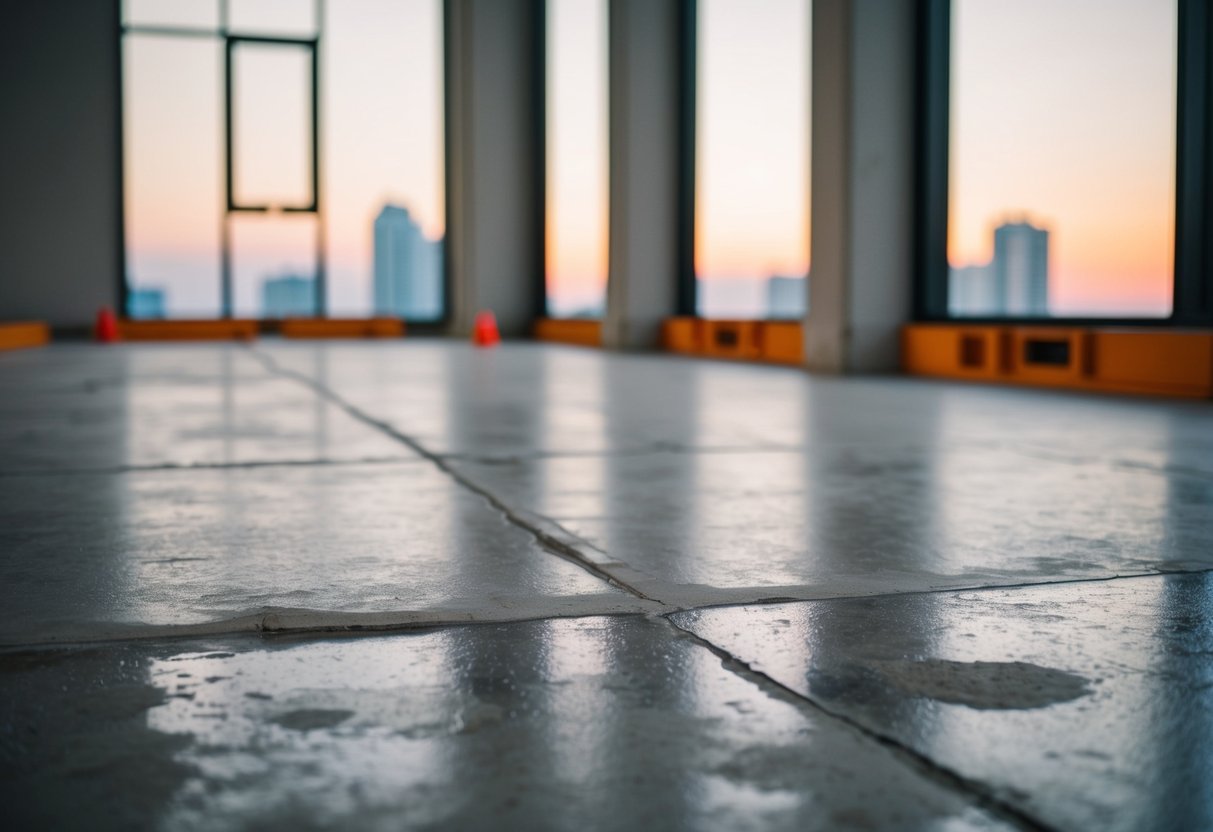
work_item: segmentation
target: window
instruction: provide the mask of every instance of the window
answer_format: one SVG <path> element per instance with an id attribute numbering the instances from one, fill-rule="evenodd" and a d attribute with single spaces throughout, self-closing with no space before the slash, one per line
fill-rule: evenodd
<path id="1" fill-rule="evenodd" d="M 959 317 L 1013 317 L 1164 318 L 1172 312 L 1174 279 L 1177 65 L 1177 4 L 1153 0 L 956 0 L 951 4 L 947 248 L 947 313 Z"/>
<path id="2" fill-rule="evenodd" d="M 190 0 L 127 0 L 123 9 L 125 215 L 127 263 L 127 315 L 138 318 L 231 316 L 270 318 L 317 315 L 389 315 L 431 321 L 443 316 L 444 162 L 442 0 L 349 0 L 324 4 L 309 0 Z"/>
<path id="3" fill-rule="evenodd" d="M 545 226 L 546 307 L 549 317 L 601 318 L 605 310 L 608 269 L 607 0 L 547 0 L 546 47 L 546 221 Z"/>
<path id="4" fill-rule="evenodd" d="M 810 0 L 699 0 L 697 9 L 694 246 L 697 313 L 703 317 L 801 319 L 806 312 L 809 263 Z"/>

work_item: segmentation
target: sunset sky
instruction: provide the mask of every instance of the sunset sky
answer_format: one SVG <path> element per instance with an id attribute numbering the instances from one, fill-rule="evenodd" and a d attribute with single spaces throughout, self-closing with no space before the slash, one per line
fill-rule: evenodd
<path id="1" fill-rule="evenodd" d="M 765 315 L 765 279 L 773 274 L 803 276 L 809 267 L 809 142 L 810 0 L 698 0 L 698 47 L 695 269 L 700 280 L 699 309 L 704 315 Z"/>
<path id="2" fill-rule="evenodd" d="M 607 0 L 549 0 L 547 14 L 547 166 L 546 277 L 549 315 L 564 316 L 604 308 L 608 265 L 608 246 Z"/>
<path id="3" fill-rule="evenodd" d="M 323 185 L 329 253 L 329 313 L 366 316 L 371 310 L 372 220 L 387 201 L 408 207 L 431 239 L 444 234 L 441 0 L 343 0 L 327 3 L 321 58 Z M 222 45 L 218 40 L 127 35 L 124 50 L 128 267 L 134 284 L 167 287 L 171 313 L 182 316 L 219 314 L 219 233 L 222 204 Z M 295 137 L 304 129 L 307 86 L 297 51 L 286 51 L 249 62 L 236 79 L 238 150 L 238 190 L 248 188 L 249 196 L 287 203 L 301 190 L 305 146 Z M 262 277 L 284 271 L 312 274 L 313 218 L 240 216 L 233 220 L 234 285 L 238 314 L 257 314 Z M 260 0 L 254 4 L 232 2 L 233 20 L 262 31 L 276 15 L 301 6 L 297 0 Z M 259 120 L 254 131 L 240 132 L 241 115 Z M 291 32 L 298 33 L 297 17 L 286 16 Z M 140 5 L 131 1 L 127 14 L 140 14 Z"/>
<path id="4" fill-rule="evenodd" d="M 1005 219 L 1025 217 L 1051 231 L 1051 309 L 1055 314 L 1162 315 L 1170 310 L 1174 227 L 1175 3 L 1159 0 L 955 0 L 953 7 L 949 259 L 955 266 L 989 261 L 994 227 Z M 705 314 L 762 315 L 763 281 L 771 274 L 803 275 L 809 267 L 809 0 L 699 0 L 695 265 Z M 321 67 L 322 144 L 331 314 L 368 314 L 371 295 L 371 224 L 385 201 L 407 206 L 432 239 L 444 234 L 441 0 L 343 0 L 327 3 Z M 124 48 L 128 260 L 133 284 L 168 287 L 172 313 L 207 316 L 219 312 L 219 226 L 222 196 L 222 46 L 218 40 L 127 35 Z M 607 0 L 551 0 L 549 14 L 547 279 L 552 313 L 569 314 L 602 304 L 607 273 Z M 241 47 L 237 72 L 238 197 L 288 204 L 305 196 L 307 75 L 303 52 Z M 240 216 L 232 223 L 237 314 L 257 314 L 261 278 L 286 270 L 309 274 L 317 226 L 311 218 Z M 260 30 L 266 23 L 242 16 L 257 8 L 263 16 L 301 5 L 293 0 L 233 2 L 233 16 Z M 162 4 L 127 0 L 130 16 Z M 194 15 L 208 3 L 179 4 Z"/>
<path id="5" fill-rule="evenodd" d="M 1090 315 L 1108 314 L 1165 315 L 1170 311 L 1174 225 L 1175 62 L 1176 4 L 1157 0 L 958 0 L 953 5 L 949 259 L 955 265 L 988 262 L 992 253 L 992 229 L 1005 218 L 1025 215 L 1050 231 L 1050 306 L 1052 314 Z"/>

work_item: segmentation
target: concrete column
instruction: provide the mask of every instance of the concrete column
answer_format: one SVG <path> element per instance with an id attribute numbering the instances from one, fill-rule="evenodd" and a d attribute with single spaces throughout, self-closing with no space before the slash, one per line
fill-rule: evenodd
<path id="1" fill-rule="evenodd" d="M 870 0 L 813 0 L 812 109 L 812 259 L 809 312 L 805 339 L 806 363 L 811 370 L 836 373 L 890 372 L 899 366 L 899 327 L 910 319 L 912 303 L 915 142 L 915 4 Z"/>
<path id="2" fill-rule="evenodd" d="M 679 205 L 682 172 L 679 146 L 682 0 L 611 0 L 609 18 L 609 51 L 610 219 L 608 304 L 603 329 L 604 346 L 623 349 L 643 349 L 657 346 L 661 320 L 677 313 L 680 226 Z"/>
<path id="3" fill-rule="evenodd" d="M 526 335 L 542 304 L 543 257 L 542 244 L 544 168 L 542 0 L 448 0 L 448 28 L 450 165 L 448 198 L 450 203 L 451 332 L 468 334 L 475 314 L 480 308 L 494 311 L 503 335 Z"/>
<path id="4" fill-rule="evenodd" d="M 90 327 L 98 307 L 118 303 L 122 267 L 120 102 L 120 48 L 118 30 L 118 0 L 63 0 L 53 3 L 6 3 L 0 35 L 0 155 L 3 168 L 3 195 L 0 206 L 0 319 L 41 319 L 65 329 Z"/>

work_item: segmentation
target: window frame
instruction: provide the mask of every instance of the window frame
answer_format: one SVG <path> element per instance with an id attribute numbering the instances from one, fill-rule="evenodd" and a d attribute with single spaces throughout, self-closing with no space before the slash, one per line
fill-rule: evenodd
<path id="1" fill-rule="evenodd" d="M 1213 217 L 1213 183 L 1211 179 L 1211 135 L 1209 91 L 1213 91 L 1213 64 L 1207 52 L 1213 45 L 1213 15 L 1206 0 L 1177 0 L 1175 212 L 1172 311 L 1165 317 L 1038 316 L 954 316 L 948 310 L 948 273 L 947 246 L 948 214 L 952 0 L 919 0 L 917 25 L 919 50 L 915 94 L 918 119 L 916 134 L 913 316 L 915 321 L 980 325 L 1081 325 L 1148 327 L 1157 328 L 1213 325 L 1213 246 L 1208 239 Z"/>
<path id="2" fill-rule="evenodd" d="M 225 158 L 222 167 L 226 179 L 224 196 L 221 200 L 221 233 L 220 314 L 211 320 L 233 319 L 233 281 L 231 271 L 231 244 L 228 219 L 236 213 L 265 213 L 265 207 L 237 205 L 232 198 L 232 49 L 241 42 L 301 46 L 311 49 L 311 168 L 312 204 L 284 207 L 283 215 L 313 214 L 316 219 L 316 318 L 328 318 L 327 273 L 327 230 L 322 194 L 323 172 L 323 115 L 320 66 L 323 59 L 323 37 L 325 0 L 312 0 L 315 35 L 308 37 L 244 33 L 229 26 L 227 0 L 216 0 L 220 15 L 216 27 L 177 25 L 127 24 L 124 0 L 114 0 L 114 36 L 118 44 L 116 112 L 117 136 L 117 266 L 115 301 L 121 317 L 126 317 L 131 290 L 128 272 L 126 212 L 127 208 L 126 180 L 125 91 L 126 76 L 125 41 L 127 34 L 213 39 L 222 44 L 224 73 L 220 88 L 224 112 L 222 129 Z M 452 191 L 452 140 L 450 126 L 453 103 L 451 83 L 454 71 L 452 53 L 452 13 L 450 0 L 440 0 L 442 64 L 443 236 L 441 243 L 441 314 L 436 318 L 403 319 L 413 330 L 427 335 L 443 332 L 454 318 L 451 257 Z M 273 319 L 257 318 L 262 324 Z"/>

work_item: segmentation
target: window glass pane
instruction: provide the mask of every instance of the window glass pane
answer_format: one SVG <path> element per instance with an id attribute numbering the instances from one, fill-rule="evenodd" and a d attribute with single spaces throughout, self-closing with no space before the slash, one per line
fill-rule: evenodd
<path id="1" fill-rule="evenodd" d="M 233 290 L 234 315 L 238 317 L 273 318 L 312 316 L 316 314 L 315 271 L 316 217 L 310 214 L 280 214 L 236 213 L 229 220 Z"/>
<path id="2" fill-rule="evenodd" d="M 1176 8 L 1173 2 L 1150 0 L 955 0 L 952 7 L 949 248 L 949 311 L 960 316 L 1166 316 L 1171 311 L 1173 270 L 1176 67 Z"/>
<path id="3" fill-rule="evenodd" d="M 547 72 L 546 281 L 548 314 L 554 317 L 601 317 L 605 311 L 608 269 L 607 0 L 547 0 Z"/>
<path id="4" fill-rule="evenodd" d="M 220 260 L 223 201 L 222 181 L 221 86 L 223 51 L 218 40 L 129 34 L 123 40 L 124 80 L 124 180 L 127 277 L 130 294 L 127 313 L 133 317 L 215 317 L 221 312 Z"/>
<path id="5" fill-rule="evenodd" d="M 218 29 L 219 24 L 218 0 L 126 0 L 123 4 L 124 21 L 127 25 L 180 27 L 193 28 Z"/>
<path id="6" fill-rule="evenodd" d="M 301 47 L 237 42 L 233 48 L 232 65 L 233 197 L 238 206 L 308 206 L 312 200 L 311 177 L 311 50 Z"/>
<path id="7" fill-rule="evenodd" d="M 344 0 L 326 3 L 322 64 L 323 103 L 322 120 L 323 201 L 328 239 L 328 311 L 333 316 L 364 316 L 376 313 L 422 320 L 443 316 L 443 243 L 445 230 L 442 0 Z"/>
<path id="8" fill-rule="evenodd" d="M 698 9 L 695 246 L 698 313 L 707 317 L 801 317 L 805 311 L 809 262 L 809 136 L 810 0 L 699 0 Z"/>
<path id="9" fill-rule="evenodd" d="M 317 0 L 228 0 L 229 30 L 235 34 L 252 34 L 306 38 L 316 35 L 315 5 Z M 342 5 L 347 0 L 330 0 L 331 5 Z"/>

